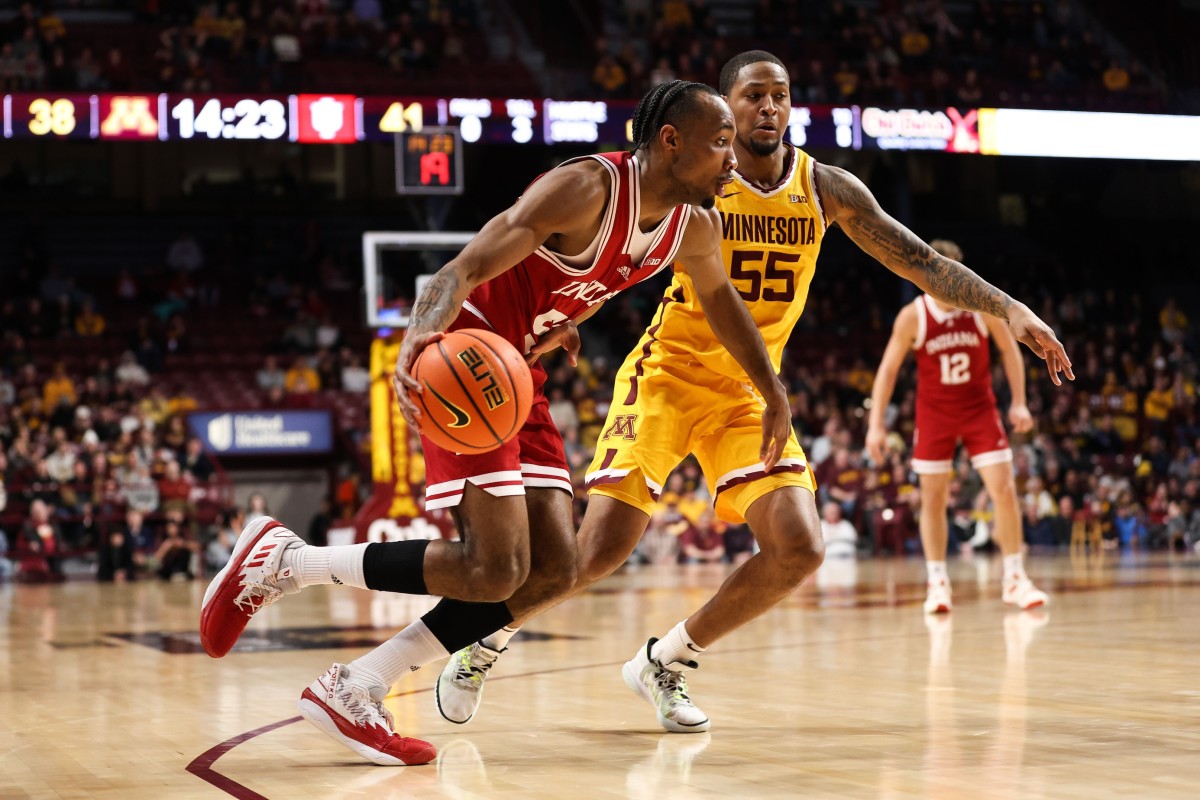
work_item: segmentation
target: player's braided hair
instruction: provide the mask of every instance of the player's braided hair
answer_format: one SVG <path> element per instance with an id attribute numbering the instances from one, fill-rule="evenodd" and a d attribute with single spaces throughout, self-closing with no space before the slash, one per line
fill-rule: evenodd
<path id="1" fill-rule="evenodd" d="M 677 120 L 685 116 L 694 106 L 694 101 L 702 94 L 709 94 L 719 96 L 716 90 L 706 84 L 681 80 L 675 80 L 655 85 L 644 94 L 635 109 L 632 121 L 632 137 L 635 150 L 647 148 L 654 139 L 664 124 L 678 125 Z"/>

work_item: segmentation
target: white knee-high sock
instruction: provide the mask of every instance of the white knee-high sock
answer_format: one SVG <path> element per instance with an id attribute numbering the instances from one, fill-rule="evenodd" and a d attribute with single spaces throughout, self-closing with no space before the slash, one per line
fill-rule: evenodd
<path id="1" fill-rule="evenodd" d="M 393 637 L 370 652 L 350 663 L 349 679 L 362 687 L 383 685 L 389 687 L 404 675 L 440 658 L 446 657 L 449 653 L 441 643 L 429 630 L 422 619 L 418 619 Z"/>

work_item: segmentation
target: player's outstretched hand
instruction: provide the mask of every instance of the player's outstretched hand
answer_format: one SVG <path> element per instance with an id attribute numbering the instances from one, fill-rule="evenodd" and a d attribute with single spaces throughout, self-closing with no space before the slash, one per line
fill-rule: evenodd
<path id="1" fill-rule="evenodd" d="M 1071 364 L 1062 345 L 1056 337 L 1052 329 L 1047 325 L 1025 305 L 1018 303 L 1009 317 L 1009 328 L 1016 339 L 1027 346 L 1036 355 L 1046 361 L 1047 368 L 1054 385 L 1061 385 L 1060 373 L 1065 373 L 1068 379 L 1075 380 Z"/>
<path id="2" fill-rule="evenodd" d="M 393 385 L 402 415 L 410 426 L 417 427 L 422 413 L 409 396 L 409 390 L 420 393 L 424 390 L 411 374 L 412 368 L 418 356 L 426 346 L 443 338 L 444 332 L 429 332 L 425 333 L 406 335 L 400 349 L 393 379 Z"/>
<path id="3" fill-rule="evenodd" d="M 792 433 L 791 414 L 786 391 L 780 383 L 774 398 L 768 400 L 763 415 L 763 436 L 760 451 L 760 458 L 765 466 L 765 471 L 769 473 L 777 463 Z"/>
<path id="4" fill-rule="evenodd" d="M 1023 404 L 1012 404 L 1008 411 L 1008 419 L 1012 428 L 1015 433 L 1025 433 L 1031 431 L 1034 426 L 1034 420 L 1027 406 Z"/>
<path id="5" fill-rule="evenodd" d="M 866 446 L 873 462 L 878 467 L 882 467 L 885 463 L 885 448 L 887 433 L 883 430 L 872 427 L 868 429 L 866 437 Z"/>
<path id="6" fill-rule="evenodd" d="M 526 362 L 531 366 L 544 354 L 552 351 L 560 346 L 566 351 L 569 363 L 573 367 L 577 366 L 577 358 L 581 346 L 581 342 L 576 321 L 568 320 L 551 328 L 540 336 L 530 350 L 526 357 Z"/>

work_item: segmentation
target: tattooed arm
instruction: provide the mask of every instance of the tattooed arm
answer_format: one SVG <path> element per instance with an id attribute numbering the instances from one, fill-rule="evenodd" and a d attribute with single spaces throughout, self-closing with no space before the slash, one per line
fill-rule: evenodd
<path id="1" fill-rule="evenodd" d="M 859 179 L 842 169 L 819 163 L 815 167 L 816 187 L 829 222 L 838 224 L 861 249 L 892 271 L 910 281 L 932 296 L 949 305 L 994 316 L 1007 322 L 1015 338 L 1025 344 L 1039 357 L 1044 359 L 1053 382 L 1060 385 L 1059 372 L 1065 372 L 1070 379 L 1074 379 L 1070 361 L 1052 330 L 1027 307 L 989 283 L 960 263 L 940 254 L 883 210 L 868 189 Z"/>
<path id="2" fill-rule="evenodd" d="M 535 182 L 515 204 L 489 221 L 461 252 L 433 276 L 415 302 L 408 329 L 399 353 L 393 381 L 401 411 L 412 425 L 421 415 L 406 390 L 421 391 L 421 387 L 410 375 L 411 368 L 421 350 L 438 339 L 459 314 L 463 304 L 473 289 L 511 269 L 553 236 L 589 241 L 599 223 L 609 193 L 607 172 L 601 164 L 580 163 L 553 170 Z"/>

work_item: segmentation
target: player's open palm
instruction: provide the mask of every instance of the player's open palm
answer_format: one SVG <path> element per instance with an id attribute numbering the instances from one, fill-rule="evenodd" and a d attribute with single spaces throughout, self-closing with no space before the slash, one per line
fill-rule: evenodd
<path id="1" fill-rule="evenodd" d="M 1056 337 L 1052 329 L 1027 307 L 1018 303 L 1016 308 L 1009 316 L 1009 328 L 1015 338 L 1028 347 L 1036 355 L 1046 361 L 1047 368 L 1054 385 L 1061 385 L 1060 373 L 1065 373 L 1069 380 L 1075 380 L 1071 365 L 1063 346 Z"/>
<path id="2" fill-rule="evenodd" d="M 445 334 L 439 331 L 407 335 L 404 339 L 398 356 L 393 379 L 393 383 L 399 407 L 407 423 L 411 426 L 417 427 L 417 420 L 422 416 L 420 411 L 409 395 L 409 391 L 423 392 L 419 383 L 412 377 L 411 372 L 417 358 L 426 346 L 443 338 Z"/>

